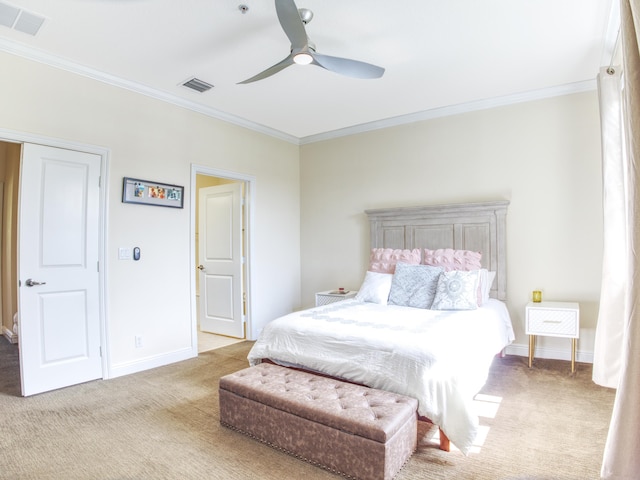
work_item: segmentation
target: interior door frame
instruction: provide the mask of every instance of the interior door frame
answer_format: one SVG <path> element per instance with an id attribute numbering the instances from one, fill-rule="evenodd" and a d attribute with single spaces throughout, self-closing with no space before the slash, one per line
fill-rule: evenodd
<path id="1" fill-rule="evenodd" d="M 245 338 L 253 341 L 252 317 L 251 310 L 252 288 L 251 261 L 253 254 L 252 232 L 253 233 L 256 191 L 256 177 L 254 176 L 195 164 L 191 164 L 190 205 L 190 216 L 191 240 L 190 244 L 191 296 L 192 342 L 192 349 L 194 356 L 198 356 L 197 296 L 196 278 L 199 272 L 196 268 L 196 255 L 197 251 L 196 238 L 196 205 L 197 201 L 196 176 L 203 175 L 227 179 L 245 183 L 244 203 L 245 209 L 245 228 L 244 241 L 246 242 L 245 249 L 244 269 L 245 273 L 245 306 L 246 310 L 245 317 Z"/>
<path id="2" fill-rule="evenodd" d="M 107 193 L 110 150 L 106 148 L 93 145 L 78 143 L 40 135 L 0 128 L 0 141 L 22 144 L 27 143 L 37 144 L 45 146 L 95 154 L 101 157 L 99 203 L 100 218 L 98 222 L 99 228 L 99 314 L 101 345 L 102 378 L 107 379 L 111 377 L 109 351 L 109 332 L 106 312 L 107 298 L 107 264 L 106 260 L 107 244 L 107 237 L 108 197 Z M 21 210 L 18 205 L 18 213 Z"/>

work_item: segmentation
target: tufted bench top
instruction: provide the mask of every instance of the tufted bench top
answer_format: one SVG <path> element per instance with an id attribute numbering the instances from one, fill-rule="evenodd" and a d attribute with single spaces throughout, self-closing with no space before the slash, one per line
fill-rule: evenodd
<path id="1" fill-rule="evenodd" d="M 225 376 L 220 379 L 220 387 L 235 394 L 312 421 L 352 434 L 367 438 L 384 444 L 405 424 L 408 418 L 417 415 L 417 400 L 406 396 L 374 389 L 267 363 L 263 363 Z"/>

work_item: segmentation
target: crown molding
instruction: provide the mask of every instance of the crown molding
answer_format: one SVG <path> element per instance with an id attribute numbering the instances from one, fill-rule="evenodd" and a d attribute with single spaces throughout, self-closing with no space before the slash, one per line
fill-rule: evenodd
<path id="1" fill-rule="evenodd" d="M 77 74 L 114 86 L 122 88 L 138 93 L 200 113 L 214 118 L 295 144 L 299 144 L 298 138 L 288 134 L 219 110 L 204 106 L 147 86 L 143 84 L 137 83 L 94 69 L 73 62 L 9 40 L 0 38 L 0 50 L 18 56 Z"/>
<path id="2" fill-rule="evenodd" d="M 315 135 L 307 136 L 300 139 L 301 145 L 352 135 L 429 120 L 466 113 L 505 106 L 559 96 L 588 91 L 596 90 L 597 86 L 596 79 L 590 80 L 511 95 L 492 98 L 432 109 L 361 124 Z"/>
<path id="3" fill-rule="evenodd" d="M 596 79 L 510 95 L 437 108 L 370 122 L 299 138 L 228 113 L 180 98 L 174 95 L 94 69 L 76 63 L 9 40 L 0 38 L 0 50 L 111 85 L 129 90 L 245 128 L 260 133 L 300 146 L 317 142 L 438 118 L 558 96 L 594 90 L 597 86 Z"/>

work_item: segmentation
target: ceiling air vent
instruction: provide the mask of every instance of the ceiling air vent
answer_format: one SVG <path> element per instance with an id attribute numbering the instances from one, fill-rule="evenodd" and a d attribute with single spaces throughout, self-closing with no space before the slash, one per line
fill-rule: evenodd
<path id="1" fill-rule="evenodd" d="M 0 2 L 0 25 L 35 36 L 39 31 L 45 21 L 44 17 L 17 8 L 3 2 Z"/>
<path id="2" fill-rule="evenodd" d="M 14 29 L 22 32 L 31 35 L 35 36 L 43 25 L 45 18 L 28 12 L 23 10 L 20 16 L 17 20 L 14 26 Z"/>
<path id="3" fill-rule="evenodd" d="M 12 28 L 17 18 L 20 13 L 20 9 L 14 7 L 1 2 L 0 3 L 0 24 L 7 27 Z"/>
<path id="4" fill-rule="evenodd" d="M 188 88 L 192 89 L 201 93 L 213 88 L 213 85 L 198 79 L 194 77 L 182 84 L 184 86 Z"/>

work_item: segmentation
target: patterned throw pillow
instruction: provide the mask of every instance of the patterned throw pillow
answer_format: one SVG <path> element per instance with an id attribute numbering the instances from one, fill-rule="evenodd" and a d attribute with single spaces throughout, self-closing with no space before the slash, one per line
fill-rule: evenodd
<path id="1" fill-rule="evenodd" d="M 454 270 L 447 272 L 443 272 L 438 281 L 435 297 L 431 309 L 436 310 L 472 310 L 478 307 L 477 301 L 478 289 L 477 285 L 478 271 L 468 271 Z"/>
<path id="2" fill-rule="evenodd" d="M 401 263 L 397 263 L 392 281 L 388 304 L 428 309 L 432 305 L 439 276 L 443 272 L 443 268 L 424 265 L 412 265 Z"/>

